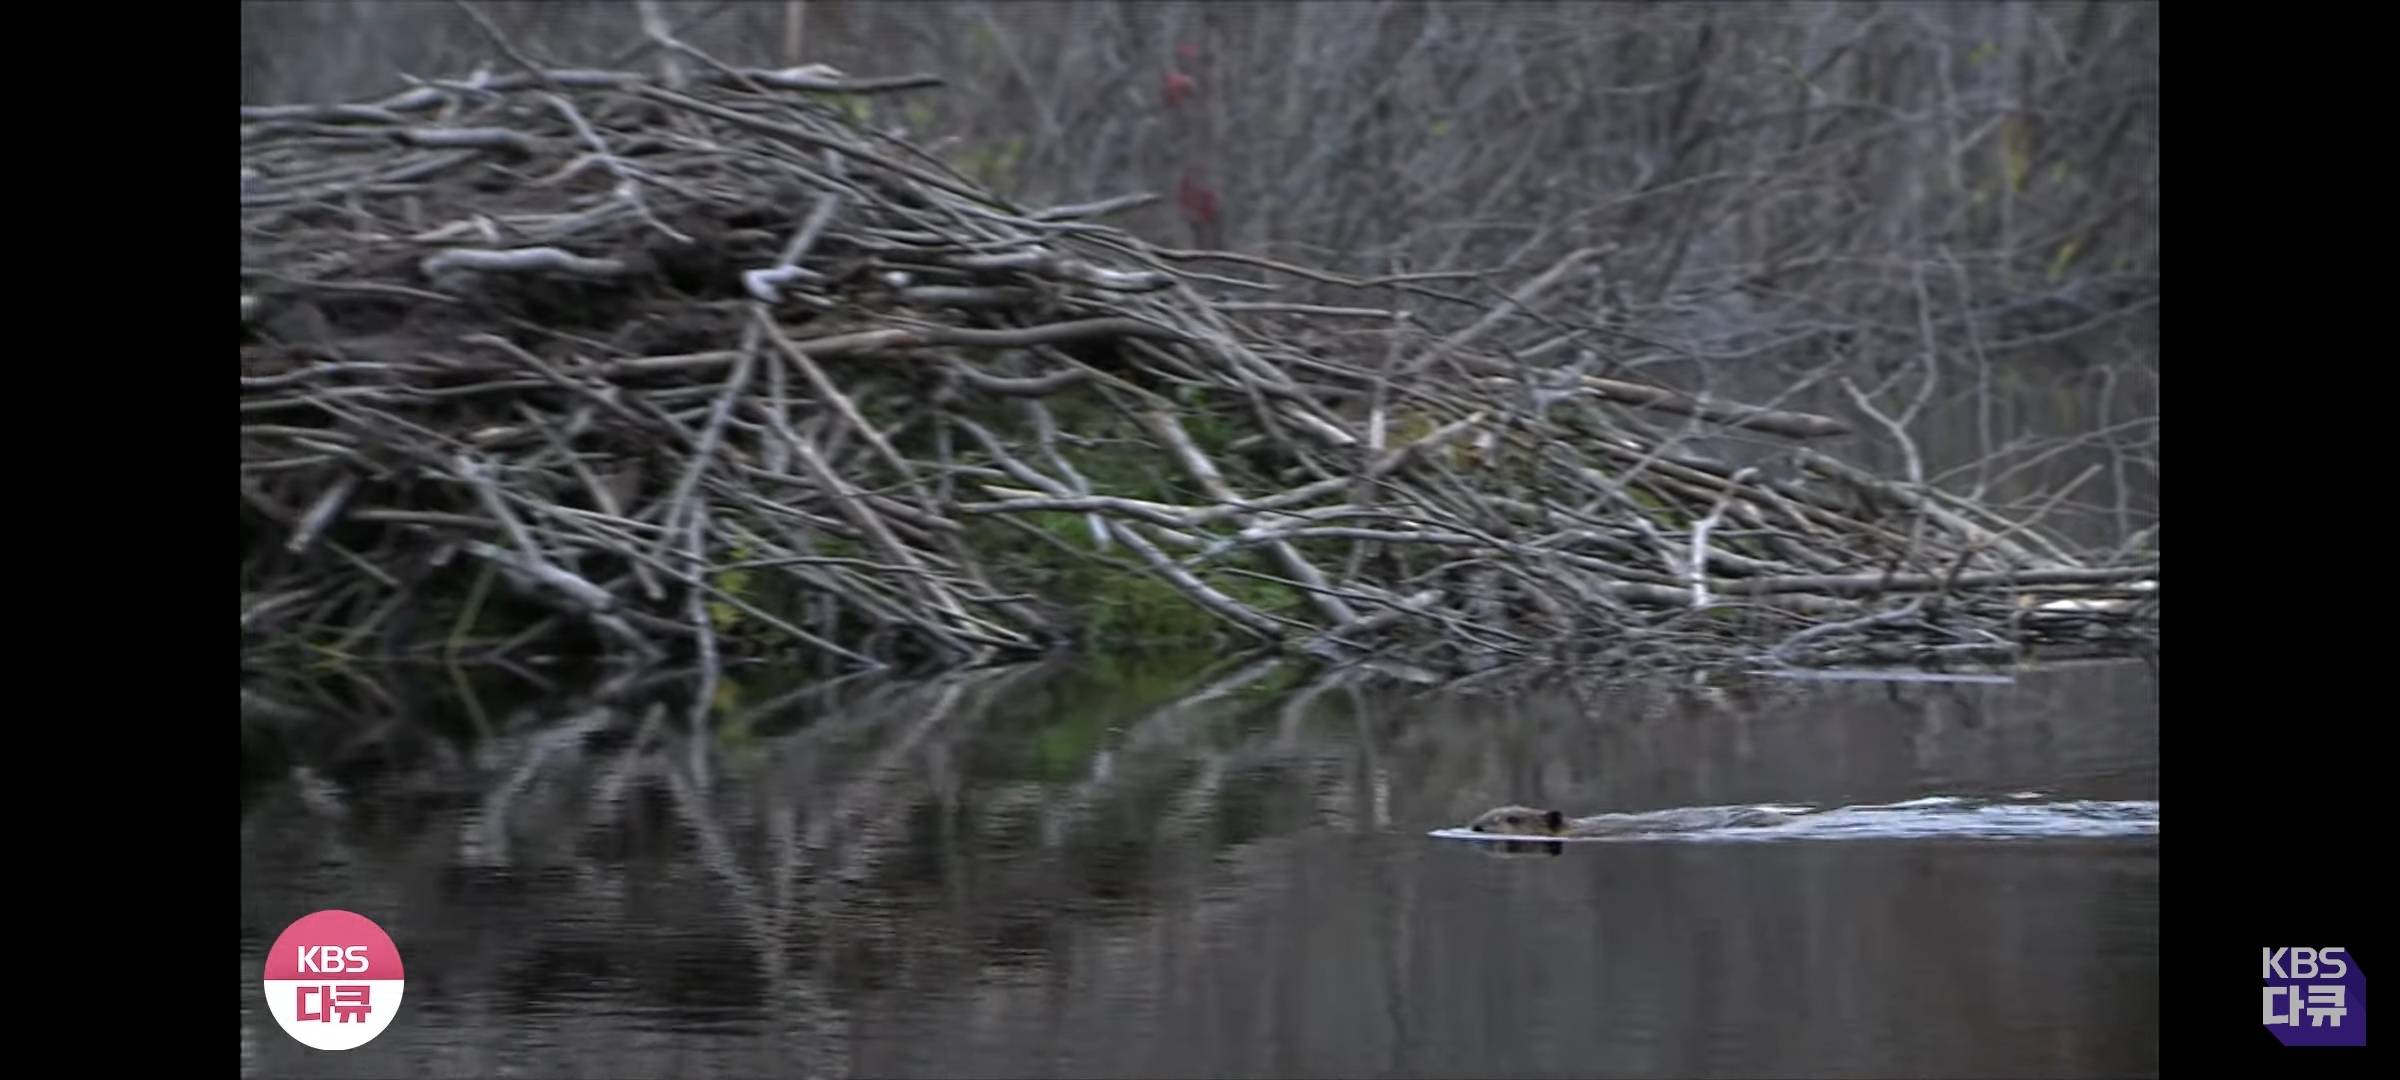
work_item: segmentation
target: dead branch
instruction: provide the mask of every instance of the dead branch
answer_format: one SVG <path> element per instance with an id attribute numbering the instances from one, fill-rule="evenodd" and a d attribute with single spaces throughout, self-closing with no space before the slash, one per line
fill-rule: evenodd
<path id="1" fill-rule="evenodd" d="M 1831 655 L 1998 655 L 2155 633 L 2157 529 L 2088 557 L 2043 523 L 2066 491 L 2024 513 L 1979 503 L 1926 476 L 1906 429 L 1935 380 L 1897 417 L 1854 395 L 1909 457 L 1897 482 L 1810 447 L 1791 456 L 1823 483 L 1801 486 L 1693 453 L 1687 439 L 1730 432 L 1814 441 L 1848 433 L 1839 419 L 1641 382 L 1627 367 L 1592 375 L 1599 335 L 1561 321 L 1558 300 L 1603 251 L 1578 250 L 1488 304 L 1432 290 L 1458 273 L 1344 277 L 1270 259 L 1161 248 L 1095 219 L 1148 200 L 1147 194 L 1033 211 L 1013 205 L 811 96 L 931 85 L 929 79 L 730 69 L 696 52 L 644 4 L 645 47 L 669 58 L 668 75 L 543 69 L 481 24 L 524 70 L 468 82 L 433 80 L 377 102 L 243 109 L 243 628 L 248 648 L 379 639 L 402 651 L 548 647 L 696 663 L 705 680 L 743 660 L 792 657 L 828 670 L 1033 654 L 1079 639 L 1078 596 L 1043 593 L 1045 561 L 1100 568 L 1111 589 L 1148 577 L 1239 640 L 1345 659 L 1384 651 L 1465 668 L 1540 655 L 1670 663 Z M 1360 305 L 1253 298 L 1285 279 L 1375 294 Z M 1419 302 L 1473 307 L 1437 333 Z M 1532 350 L 1506 344 L 1520 324 L 1547 338 Z M 1662 433 L 1635 412 L 1683 418 Z M 1267 280 L 1203 272 L 1211 260 Z"/>

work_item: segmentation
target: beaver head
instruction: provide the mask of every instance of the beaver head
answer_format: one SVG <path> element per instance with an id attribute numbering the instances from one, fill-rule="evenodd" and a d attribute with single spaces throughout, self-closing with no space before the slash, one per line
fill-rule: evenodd
<path id="1" fill-rule="evenodd" d="M 1557 809 L 1543 810 L 1513 805 L 1494 808 L 1477 817 L 1469 826 L 1470 830 L 1477 832 L 1518 835 L 1560 836 L 1565 832 L 1565 819 Z"/>

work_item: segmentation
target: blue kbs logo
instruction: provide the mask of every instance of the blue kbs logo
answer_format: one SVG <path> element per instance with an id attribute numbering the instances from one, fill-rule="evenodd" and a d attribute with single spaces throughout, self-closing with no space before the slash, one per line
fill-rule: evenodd
<path id="1" fill-rule="evenodd" d="M 2364 973 L 2343 947 L 2262 948 L 2264 975 L 2264 1024 L 2284 1046 L 2363 1046 L 2365 1042 Z"/>

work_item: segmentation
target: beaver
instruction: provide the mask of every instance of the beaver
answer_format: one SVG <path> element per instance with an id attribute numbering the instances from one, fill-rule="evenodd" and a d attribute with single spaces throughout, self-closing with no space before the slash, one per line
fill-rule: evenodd
<path id="1" fill-rule="evenodd" d="M 1736 806 L 1692 808 L 1639 813 L 1611 813 L 1568 819 L 1559 810 L 1510 805 L 1491 809 L 1474 819 L 1467 828 L 1473 832 L 1535 837 L 1570 838 L 1701 831 L 1725 828 L 1760 827 L 1787 823 L 1798 819 L 1793 814 L 1769 808 Z"/>

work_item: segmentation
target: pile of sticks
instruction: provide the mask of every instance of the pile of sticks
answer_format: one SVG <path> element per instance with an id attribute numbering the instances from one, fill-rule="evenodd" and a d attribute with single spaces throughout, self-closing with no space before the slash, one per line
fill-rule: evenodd
<path id="1" fill-rule="evenodd" d="M 1165 585 L 1239 637 L 1334 658 L 1396 653 L 1449 668 L 1528 658 L 1714 663 L 2013 657 L 2032 644 L 2098 645 L 2156 634 L 2156 544 L 2100 556 L 1937 490 L 1876 477 L 1802 444 L 1850 430 L 1830 417 L 1731 403 L 1478 347 L 1592 253 L 1578 252 L 1458 329 L 1436 334 L 1408 306 L 1442 274 L 1352 279 L 1255 257 L 1163 249 L 1098 221 L 1149 197 L 1031 210 L 999 199 L 914 147 L 853 120 L 846 99 L 936 82 L 710 67 L 672 79 L 526 65 L 514 75 L 422 84 L 380 102 L 242 110 L 244 648 L 339 658 L 430 652 L 490 661 L 560 651 L 719 664 L 767 654 L 840 668 L 987 662 L 1076 642 L 1075 598 L 1030 592 L 992 552 L 1029 536 Z M 1745 432 L 1792 441 L 1783 470 L 1732 467 L 1683 450 L 1693 432 Z M 1176 492 L 1111 490 L 1074 463 L 1155 461 Z M 1291 286 L 1357 290 L 1365 307 L 1276 299 Z M 1292 602 L 1271 608 L 1228 581 L 1276 585 Z"/>

